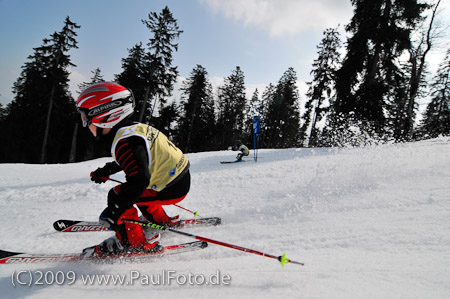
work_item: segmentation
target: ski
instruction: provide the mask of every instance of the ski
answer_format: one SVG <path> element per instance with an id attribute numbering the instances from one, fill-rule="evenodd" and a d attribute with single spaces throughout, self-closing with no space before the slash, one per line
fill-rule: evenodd
<path id="1" fill-rule="evenodd" d="M 234 161 L 222 161 L 219 163 L 224 164 L 229 164 L 243 162 L 247 162 L 244 160 L 238 160 Z"/>
<path id="2" fill-rule="evenodd" d="M 157 257 L 185 252 L 193 251 L 206 248 L 208 246 L 207 242 L 199 241 L 192 242 L 167 246 L 162 246 L 162 251 L 154 252 L 136 252 L 110 255 L 103 257 L 94 257 L 84 258 L 79 255 L 81 254 L 44 254 L 24 253 L 12 252 L 0 250 L 0 264 L 30 263 L 53 262 L 76 262 L 87 261 L 91 262 L 96 261 L 112 261 L 116 260 L 141 259 Z"/>
<path id="3" fill-rule="evenodd" d="M 87 232 L 110 231 L 109 229 L 104 227 L 98 222 L 90 221 L 85 221 L 69 220 L 61 219 L 63 220 L 58 220 L 53 223 L 53 226 L 55 230 L 62 232 Z"/>
<path id="4" fill-rule="evenodd" d="M 54 221 L 53 225 L 54 229 L 61 232 L 88 232 L 109 231 L 108 229 L 103 227 L 100 223 L 96 222 L 88 221 L 64 220 Z M 221 224 L 221 218 L 217 217 L 208 217 L 206 218 L 190 219 L 186 219 L 180 220 L 180 224 L 174 227 L 180 228 L 194 226 L 215 226 Z"/>

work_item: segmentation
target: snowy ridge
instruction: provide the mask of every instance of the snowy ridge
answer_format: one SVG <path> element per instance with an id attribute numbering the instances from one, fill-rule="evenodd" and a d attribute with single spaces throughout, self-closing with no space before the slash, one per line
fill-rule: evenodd
<path id="1" fill-rule="evenodd" d="M 108 290 L 108 298 L 123 298 L 129 295 L 136 297 L 171 298 L 292 298 L 449 298 L 450 288 L 450 138 L 441 138 L 421 142 L 351 149 L 264 149 L 259 151 L 260 160 L 254 164 L 250 154 L 248 163 L 221 165 L 219 161 L 232 160 L 237 153 L 227 151 L 187 154 L 191 162 L 192 185 L 190 194 L 180 205 L 199 211 L 200 216 L 221 216 L 223 225 L 217 227 L 189 228 L 190 232 L 206 237 L 243 246 L 276 255 L 286 252 L 287 257 L 306 263 L 304 267 L 287 264 L 284 269 L 274 260 L 214 245 L 202 251 L 172 256 L 150 263 L 125 263 L 85 265 L 1 265 L 0 270 L 0 286 L 3 298 L 101 298 Z M 112 232 L 98 232 L 78 234 L 64 234 L 53 231 L 52 222 L 60 218 L 96 220 L 106 203 L 106 194 L 115 183 L 96 185 L 89 180 L 89 173 L 111 159 L 104 158 L 86 162 L 61 165 L 0 164 L 0 224 L 2 231 L 0 246 L 2 250 L 62 253 L 77 252 L 110 236 Z M 23 271 L 75 272 L 78 276 L 90 274 L 126 274 L 133 270 L 148 275 L 157 274 L 164 270 L 172 270 L 179 274 L 211 275 L 218 271 L 231 277 L 230 285 L 200 285 L 178 284 L 151 286 L 136 283 L 132 285 L 84 285 L 80 279 L 70 285 L 35 285 L 28 287 L 11 285 L 12 273 Z M 165 244 L 191 240 L 167 232 L 161 241 Z M 168 213 L 191 217 L 184 211 L 170 206 Z M 124 180 L 123 176 L 116 174 L 115 179 Z"/>

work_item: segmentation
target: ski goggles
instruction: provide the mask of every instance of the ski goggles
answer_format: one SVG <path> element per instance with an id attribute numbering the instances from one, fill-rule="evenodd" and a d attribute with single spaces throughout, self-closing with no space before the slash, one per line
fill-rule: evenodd
<path id="1" fill-rule="evenodd" d="M 92 122 L 92 118 L 88 116 L 88 115 L 85 110 L 81 109 L 78 109 L 79 114 L 80 112 L 83 127 L 88 127 Z"/>

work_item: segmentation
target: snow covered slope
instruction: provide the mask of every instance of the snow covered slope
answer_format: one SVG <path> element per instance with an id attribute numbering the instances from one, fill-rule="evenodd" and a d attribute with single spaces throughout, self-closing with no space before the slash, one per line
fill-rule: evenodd
<path id="1" fill-rule="evenodd" d="M 258 163 L 254 163 L 250 156 L 245 163 L 221 165 L 219 161 L 235 159 L 236 153 L 227 151 L 190 154 L 192 181 L 191 193 L 180 205 L 198 211 L 201 216 L 221 216 L 224 224 L 217 227 L 190 228 L 185 230 L 199 235 L 277 255 L 285 252 L 289 258 L 303 262 L 305 266 L 287 264 L 284 269 L 274 260 L 215 245 L 201 251 L 170 256 L 144 263 L 84 264 L 42 264 L 0 265 L 0 298 L 228 298 L 450 298 L 450 137 L 414 143 L 352 149 L 274 149 L 260 150 Z M 115 183 L 96 185 L 89 180 L 89 173 L 111 159 L 100 159 L 81 163 L 60 165 L 0 164 L 0 249 L 44 253 L 61 253 L 78 252 L 111 236 L 112 232 L 74 233 L 58 233 L 53 230 L 52 222 L 60 218 L 95 220 L 106 205 L 106 194 Z M 192 240 L 166 232 L 161 240 L 165 244 Z M 98 279 L 125 277 L 124 283 L 86 282 L 88 276 Z M 189 218 L 189 213 L 171 206 L 167 212 Z M 214 281 L 214 276 L 223 280 L 218 284 Z M 123 176 L 116 174 L 115 179 L 124 180 Z"/>

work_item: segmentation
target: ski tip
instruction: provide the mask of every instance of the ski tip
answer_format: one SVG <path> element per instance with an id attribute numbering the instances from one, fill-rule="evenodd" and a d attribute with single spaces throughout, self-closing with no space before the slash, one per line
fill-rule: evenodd
<path id="1" fill-rule="evenodd" d="M 54 222 L 53 225 L 54 229 L 58 231 L 62 231 L 69 227 L 78 223 L 82 221 L 64 220 L 61 219 Z"/>
<path id="2" fill-rule="evenodd" d="M 20 253 L 5 251 L 4 250 L 0 250 L 0 259 L 2 259 L 6 258 L 20 254 Z"/>
<path id="3" fill-rule="evenodd" d="M 194 216 L 195 217 L 199 216 L 198 215 L 198 211 L 195 211 Z"/>
<path id="4" fill-rule="evenodd" d="M 62 231 L 65 227 L 65 225 L 63 224 L 61 224 L 61 220 L 57 220 L 59 221 L 55 221 L 53 224 L 54 229 L 57 231 Z"/>

